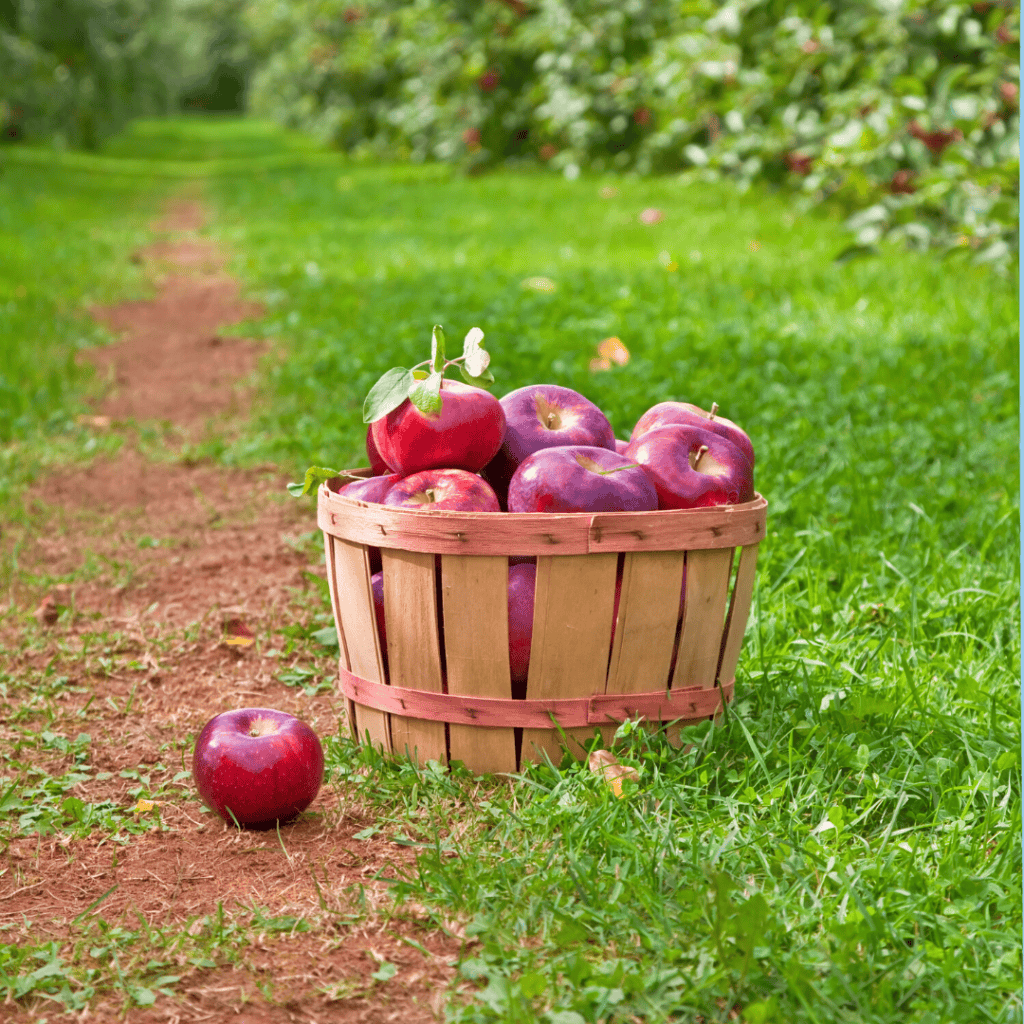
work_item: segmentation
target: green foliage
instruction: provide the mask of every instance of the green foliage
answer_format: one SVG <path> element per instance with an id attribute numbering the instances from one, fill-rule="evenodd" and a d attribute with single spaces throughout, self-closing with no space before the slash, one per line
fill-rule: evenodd
<path id="1" fill-rule="evenodd" d="M 1016 244 L 1018 153 L 1017 8 L 1009 3 L 954 4 L 949 0 L 898 0 L 894 3 L 761 0 L 654 0 L 471 4 L 456 0 L 410 4 L 393 0 L 304 0 L 286 5 L 270 0 L 250 0 L 245 13 L 260 60 L 251 96 L 252 108 L 356 153 L 456 162 L 473 171 L 500 162 L 545 160 L 572 179 L 582 168 L 664 172 L 790 184 L 812 205 L 832 196 L 860 217 L 850 222 L 861 250 L 888 236 L 918 247 L 966 245 L 987 260 L 1002 260 Z"/>

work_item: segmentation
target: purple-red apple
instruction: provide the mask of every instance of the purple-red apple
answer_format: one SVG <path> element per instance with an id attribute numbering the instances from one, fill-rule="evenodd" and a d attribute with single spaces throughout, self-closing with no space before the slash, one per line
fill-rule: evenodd
<path id="1" fill-rule="evenodd" d="M 494 457 L 501 445 L 506 429 L 505 412 L 497 399 L 485 390 L 455 381 L 443 380 L 440 389 L 441 411 L 436 414 L 424 413 L 407 399 L 400 406 L 371 424 L 372 438 L 383 460 L 392 471 L 407 476 L 424 470 L 438 468 L 462 469 L 474 473 L 479 471 Z"/>
<path id="2" fill-rule="evenodd" d="M 339 488 L 338 494 L 354 500 L 373 503 L 383 503 L 385 497 L 391 487 L 402 478 L 397 474 L 386 473 L 386 475 L 374 476 L 368 478 L 352 481 Z"/>
<path id="3" fill-rule="evenodd" d="M 513 512 L 583 512 L 650 511 L 658 508 L 658 494 L 644 471 L 634 459 L 602 447 L 582 446 L 567 446 L 541 449 L 526 457 L 511 479 L 508 491 L 508 511 Z"/>
<path id="4" fill-rule="evenodd" d="M 197 738 L 193 754 L 192 773 L 199 794 L 205 804 L 227 822 L 258 829 L 269 828 L 292 819 L 310 805 L 319 790 L 323 778 L 324 758 L 320 741 L 310 726 L 290 714 L 266 708 L 246 708 L 222 713 L 207 722 Z"/>
<path id="5" fill-rule="evenodd" d="M 489 512 L 500 512 L 497 498 L 489 484 L 477 475 L 464 470 L 444 468 L 427 470 L 413 474 L 397 481 L 389 490 L 383 503 L 390 506 L 413 509 Z"/>
<path id="6" fill-rule="evenodd" d="M 508 573 L 508 618 L 510 670 L 513 698 L 525 699 L 531 646 L 536 576 L 536 564 L 522 563 L 510 566 Z"/>
<path id="7" fill-rule="evenodd" d="M 378 476 L 389 473 L 390 469 L 381 456 L 374 441 L 372 434 L 372 424 L 367 429 L 365 446 L 371 470 L 374 476 Z"/>
<path id="8" fill-rule="evenodd" d="M 374 605 L 375 615 L 385 673 L 387 672 L 388 664 L 387 638 L 386 625 L 384 613 L 383 571 L 378 571 L 371 576 L 371 589 Z"/>
<path id="9" fill-rule="evenodd" d="M 754 499 L 753 470 L 744 453 L 724 437 L 698 426 L 675 424 L 647 431 L 632 441 L 627 451 L 628 457 L 640 464 L 656 489 L 660 509 L 693 508 L 742 503 Z"/>
<path id="10" fill-rule="evenodd" d="M 611 425 L 602 411 L 582 395 L 568 388 L 555 385 L 529 385 L 510 392 L 501 399 L 506 421 L 505 435 L 499 450 L 483 473 L 503 501 L 512 476 L 526 458 L 537 451 L 558 446 L 583 445 L 615 450 L 615 440 Z"/>
<path id="11" fill-rule="evenodd" d="M 632 431 L 631 441 L 634 441 L 648 431 L 675 424 L 694 425 L 709 430 L 726 438 L 742 451 L 753 469 L 756 462 L 752 443 L 748 435 L 733 421 L 718 415 L 718 405 L 714 402 L 710 412 L 690 403 L 667 401 L 655 405 L 642 415 Z"/>
<path id="12" fill-rule="evenodd" d="M 615 438 L 615 450 L 620 454 L 624 454 L 626 449 L 631 441 Z"/>

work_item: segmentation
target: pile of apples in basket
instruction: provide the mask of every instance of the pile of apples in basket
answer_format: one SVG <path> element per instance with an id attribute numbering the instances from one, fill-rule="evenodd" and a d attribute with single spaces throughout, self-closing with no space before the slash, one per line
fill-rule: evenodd
<path id="1" fill-rule="evenodd" d="M 493 382 L 479 327 L 466 334 L 463 356 L 446 361 L 442 328 L 433 327 L 431 360 L 412 369 L 390 369 L 371 390 L 364 405 L 364 420 L 369 426 L 365 444 L 374 476 L 342 485 L 337 493 L 359 500 L 408 509 L 488 512 L 591 513 L 697 508 L 743 503 L 753 499 L 754 450 L 748 436 L 736 423 L 686 402 L 668 401 L 656 404 L 639 418 L 628 442 L 615 438 L 608 418 L 593 402 L 569 388 L 548 384 L 526 385 L 499 400 L 483 388 Z M 443 378 L 450 366 L 458 366 L 465 383 Z M 309 471 L 304 491 L 314 483 L 316 470 Z"/>

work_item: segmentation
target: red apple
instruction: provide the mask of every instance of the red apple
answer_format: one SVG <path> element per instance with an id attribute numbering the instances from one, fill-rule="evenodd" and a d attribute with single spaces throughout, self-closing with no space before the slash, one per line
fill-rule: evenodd
<path id="1" fill-rule="evenodd" d="M 385 497 L 383 503 L 390 506 L 415 509 L 491 512 L 500 512 L 500 506 L 492 488 L 479 476 L 464 470 L 446 468 L 426 470 L 401 479 L 392 486 Z"/>
<path id="2" fill-rule="evenodd" d="M 494 457 L 501 445 L 506 426 L 504 410 L 498 400 L 487 391 L 455 381 L 443 380 L 440 392 L 442 410 L 434 415 L 423 413 L 407 398 L 400 406 L 371 424 L 372 438 L 382 458 L 391 470 L 403 476 L 434 468 L 461 469 L 476 473 Z"/>
<path id="3" fill-rule="evenodd" d="M 391 487 L 402 478 L 397 474 L 388 473 L 385 475 L 375 476 L 346 483 L 338 490 L 337 494 L 359 501 L 375 503 L 383 503 L 384 498 Z"/>
<path id="4" fill-rule="evenodd" d="M 641 465 L 657 491 L 660 509 L 693 508 L 742 503 L 753 499 L 753 471 L 747 458 L 740 449 L 720 435 L 698 426 L 675 424 L 647 431 L 632 441 L 627 451 L 629 457 Z"/>
<path id="5" fill-rule="evenodd" d="M 246 708 L 219 714 L 207 723 L 198 736 L 193 753 L 192 774 L 200 796 L 206 805 L 229 823 L 259 829 L 270 828 L 293 818 L 308 807 L 318 792 L 323 778 L 324 758 L 320 741 L 310 726 L 289 714 L 267 708 Z"/>
<path id="6" fill-rule="evenodd" d="M 525 698 L 530 656 L 534 608 L 536 564 L 522 563 L 510 566 L 508 574 L 508 618 L 510 670 L 512 685 L 512 697 L 520 699 Z"/>
<path id="7" fill-rule="evenodd" d="M 626 449 L 631 441 L 615 438 L 615 450 L 620 454 L 624 454 Z"/>
<path id="8" fill-rule="evenodd" d="M 371 576 L 371 587 L 376 621 L 385 673 L 388 667 L 387 639 L 386 624 L 384 614 L 383 571 L 378 571 Z"/>
<path id="9" fill-rule="evenodd" d="M 577 392 L 558 385 L 529 385 L 510 392 L 501 399 L 507 426 L 500 449 L 483 473 L 503 502 L 511 478 L 526 457 L 539 450 L 558 446 L 583 445 L 615 450 L 615 439 L 609 420 L 596 405 Z"/>
<path id="10" fill-rule="evenodd" d="M 365 446 L 371 469 L 374 476 L 386 474 L 390 472 L 389 468 L 381 456 L 373 439 L 372 434 L 372 424 L 367 429 Z"/>
<path id="11" fill-rule="evenodd" d="M 658 508 L 658 497 L 654 487 L 643 470 L 634 459 L 602 447 L 580 446 L 566 446 L 539 450 L 528 456 L 513 475 L 508 488 L 508 508 L 510 512 L 579 512 L 650 511 Z"/>
<path id="12" fill-rule="evenodd" d="M 656 404 L 641 416 L 632 432 L 631 441 L 635 440 L 648 431 L 673 424 L 695 425 L 721 435 L 738 447 L 744 454 L 753 470 L 755 463 L 755 457 L 752 443 L 748 435 L 734 422 L 717 414 L 718 405 L 714 403 L 710 412 L 690 403 L 669 401 Z"/>

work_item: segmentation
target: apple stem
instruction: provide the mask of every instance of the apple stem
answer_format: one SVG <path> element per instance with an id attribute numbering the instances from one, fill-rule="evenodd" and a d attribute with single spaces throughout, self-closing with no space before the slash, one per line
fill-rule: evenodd
<path id="1" fill-rule="evenodd" d="M 695 470 L 698 466 L 702 457 L 709 450 L 707 445 L 701 445 L 694 459 L 693 466 Z"/>
<path id="2" fill-rule="evenodd" d="M 710 413 L 708 417 L 709 421 L 714 419 L 719 407 L 718 406 L 717 402 L 713 402 L 711 408 Z"/>
<path id="3" fill-rule="evenodd" d="M 639 464 L 634 463 L 612 468 L 607 470 L 599 471 L 599 475 L 609 475 L 625 469 L 640 468 Z"/>

